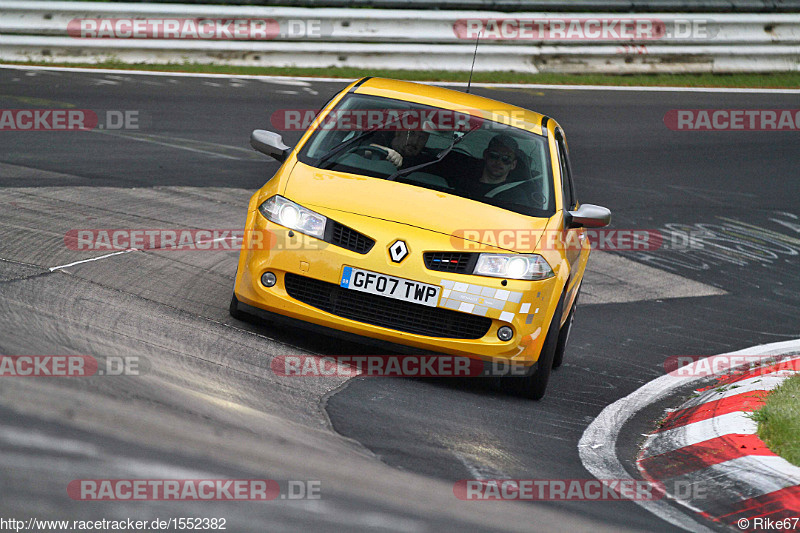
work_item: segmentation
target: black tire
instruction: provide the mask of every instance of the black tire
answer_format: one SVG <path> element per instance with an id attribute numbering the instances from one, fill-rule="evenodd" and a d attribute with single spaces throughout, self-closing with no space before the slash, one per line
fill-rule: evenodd
<path id="1" fill-rule="evenodd" d="M 575 312 L 578 304 L 578 300 L 580 293 L 580 289 L 578 289 L 578 293 L 574 301 L 568 317 L 564 325 L 560 330 L 556 349 L 553 360 L 552 368 L 559 368 L 562 364 L 568 342 L 570 333 L 574 320 Z"/>
<path id="2" fill-rule="evenodd" d="M 232 317 L 238 320 L 244 320 L 247 315 L 243 312 L 239 310 L 238 305 L 239 302 L 234 293 L 231 298 L 231 300 L 229 308 L 229 312 Z"/>
<path id="3" fill-rule="evenodd" d="M 553 365 L 553 359 L 558 342 L 559 334 L 560 319 L 563 311 L 564 299 L 563 295 L 557 307 L 546 336 L 538 362 L 536 371 L 530 376 L 505 378 L 511 381 L 510 387 L 517 395 L 534 400 L 539 400 L 544 397 Z"/>

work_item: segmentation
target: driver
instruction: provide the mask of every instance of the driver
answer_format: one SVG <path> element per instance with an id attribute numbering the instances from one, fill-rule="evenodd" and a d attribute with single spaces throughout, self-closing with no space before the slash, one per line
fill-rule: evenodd
<path id="1" fill-rule="evenodd" d="M 424 162 L 430 160 L 430 157 L 425 157 L 423 152 L 430 135 L 429 131 L 421 130 L 399 130 L 394 132 L 393 136 L 389 142 L 389 146 L 373 143 L 369 145 L 387 151 L 386 159 L 396 166 L 398 169 L 410 167 Z"/>

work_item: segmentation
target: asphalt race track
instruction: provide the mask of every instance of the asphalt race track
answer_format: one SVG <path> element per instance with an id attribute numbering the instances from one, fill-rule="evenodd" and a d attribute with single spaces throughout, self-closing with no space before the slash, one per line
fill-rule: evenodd
<path id="1" fill-rule="evenodd" d="M 76 378 L 0 378 L 0 518 L 68 520 L 191 517 L 226 518 L 229 531 L 361 530 L 366 531 L 674 531 L 679 529 L 630 502 L 461 502 L 452 493 L 456 480 L 481 478 L 590 479 L 576 447 L 586 426 L 607 405 L 664 373 L 664 360 L 672 355 L 710 355 L 800 336 L 800 137 L 797 132 L 683 132 L 668 130 L 662 118 L 671 109 L 797 109 L 798 94 L 759 92 L 625 91 L 475 87 L 473 92 L 553 115 L 567 133 L 580 201 L 610 207 L 614 228 L 691 232 L 700 245 L 691 250 L 593 252 L 565 363 L 553 374 L 545 400 L 534 402 L 509 396 L 478 380 L 284 378 L 270 371 L 272 357 L 293 354 L 370 354 L 374 348 L 300 331 L 233 319 L 227 314 L 238 251 L 137 251 L 119 254 L 69 249 L 64 238 L 70 230 L 106 228 L 241 228 L 250 194 L 270 178 L 279 165 L 248 147 L 250 130 L 271 128 L 270 117 L 280 109 L 318 109 L 346 82 L 70 72 L 2 68 L 0 72 L 0 109 L 88 109 L 105 119 L 108 111 L 136 111 L 139 129 L 84 131 L 0 131 L 0 354 L 139 357 L 141 375 Z M 66 489 L 72 479 L 273 479 L 285 490 L 294 481 L 317 482 L 322 498 L 263 502 L 89 502 L 70 499 Z M 637 445 L 660 413 L 650 410 L 623 427 L 617 454 L 632 472 Z M 281 132 L 290 146 L 301 132 Z"/>

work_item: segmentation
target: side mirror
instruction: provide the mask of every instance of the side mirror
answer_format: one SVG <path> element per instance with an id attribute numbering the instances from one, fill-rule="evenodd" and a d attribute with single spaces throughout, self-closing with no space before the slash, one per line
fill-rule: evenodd
<path id="1" fill-rule="evenodd" d="M 272 157 L 280 162 L 284 162 L 290 151 L 290 147 L 284 144 L 281 135 L 270 131 L 256 129 L 251 133 L 250 142 L 251 146 L 258 151 L 264 154 Z"/>
<path id="2" fill-rule="evenodd" d="M 609 209 L 600 206 L 589 204 L 582 204 L 576 211 L 567 211 L 567 228 L 574 228 L 585 227 L 594 228 L 607 226 L 611 220 L 611 213 Z"/>

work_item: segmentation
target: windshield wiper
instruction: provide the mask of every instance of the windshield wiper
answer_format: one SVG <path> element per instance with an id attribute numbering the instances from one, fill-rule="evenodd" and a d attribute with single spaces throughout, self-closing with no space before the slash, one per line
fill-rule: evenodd
<path id="1" fill-rule="evenodd" d="M 397 171 L 386 178 L 389 181 L 393 181 L 398 177 L 429 166 L 436 163 L 440 162 L 453 148 L 470 134 L 479 128 L 479 126 L 475 126 L 460 137 L 456 136 L 456 132 L 454 132 L 454 139 L 448 147 L 437 154 L 434 159 L 430 160 L 411 167 Z"/>

